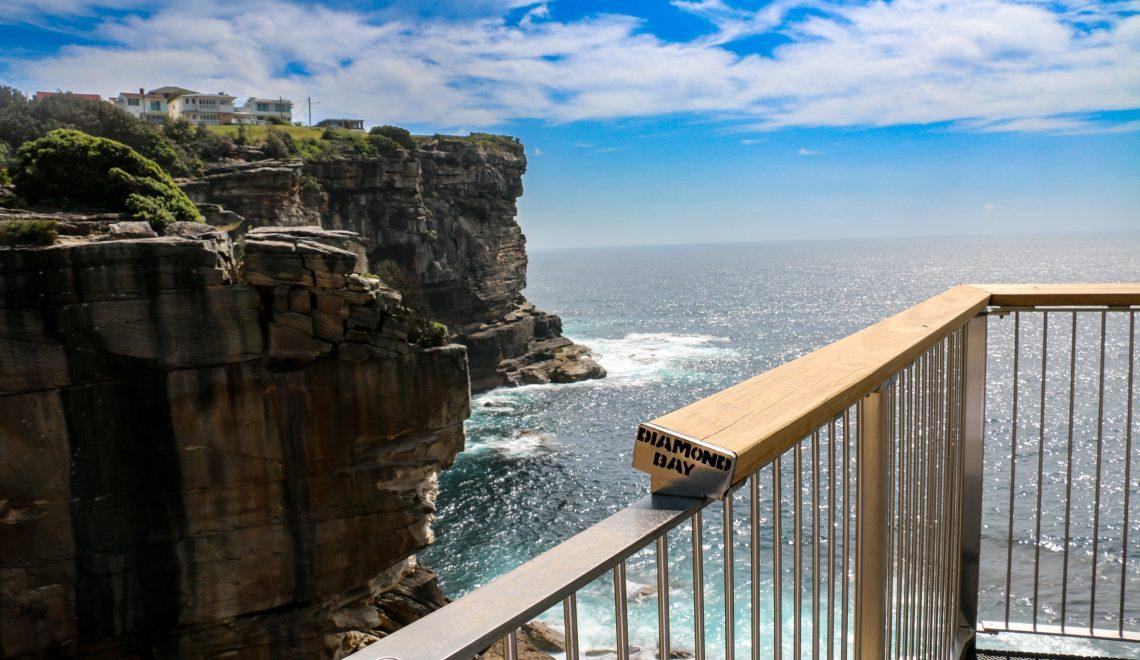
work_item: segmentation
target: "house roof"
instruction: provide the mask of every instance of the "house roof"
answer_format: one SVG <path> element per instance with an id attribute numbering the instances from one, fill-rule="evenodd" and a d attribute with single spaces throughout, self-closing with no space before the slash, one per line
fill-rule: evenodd
<path id="1" fill-rule="evenodd" d="M 157 94 L 167 96 L 178 96 L 190 94 L 198 94 L 198 92 L 188 89 L 175 86 L 163 86 L 149 91 L 148 94 Z"/>

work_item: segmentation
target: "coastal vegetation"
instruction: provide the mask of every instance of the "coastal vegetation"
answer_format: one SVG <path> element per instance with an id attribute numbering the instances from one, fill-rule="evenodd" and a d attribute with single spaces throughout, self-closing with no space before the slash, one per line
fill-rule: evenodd
<path id="1" fill-rule="evenodd" d="M 0 223 L 0 244 L 9 246 L 24 245 L 36 245 L 41 246 L 53 244 L 57 236 L 57 229 L 55 221 L 39 220 L 12 220 Z"/>
<path id="2" fill-rule="evenodd" d="M 43 204 L 64 209 L 91 209 L 129 212 L 158 230 L 176 221 L 199 221 L 200 217 L 195 206 L 162 168 L 123 143 L 70 129 L 57 129 L 42 137 L 26 143 L 18 151 L 12 179 L 20 196 L 30 204 Z"/>

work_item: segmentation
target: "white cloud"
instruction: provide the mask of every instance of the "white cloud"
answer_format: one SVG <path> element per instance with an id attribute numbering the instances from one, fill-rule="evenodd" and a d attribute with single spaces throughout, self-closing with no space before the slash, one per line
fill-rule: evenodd
<path id="1" fill-rule="evenodd" d="M 801 147 L 798 149 L 797 154 L 800 156 L 819 156 L 822 152 Z"/>
<path id="2" fill-rule="evenodd" d="M 534 147 L 532 150 L 533 155 L 537 157 L 542 155 L 542 150 L 538 147 Z"/>
<path id="3" fill-rule="evenodd" d="M 242 94 L 319 99 L 321 115 L 351 115 L 377 122 L 485 127 L 529 117 L 554 122 L 692 113 L 759 131 L 794 126 L 874 126 L 954 122 L 964 130 L 1077 132 L 1095 130 L 1136 130 L 1135 124 L 1089 122 L 1086 114 L 1140 108 L 1140 17 L 1136 0 L 1110 4 L 1022 2 L 1011 0 L 900 0 L 854 6 L 821 0 L 775 2 L 758 11 L 743 11 L 722 0 L 676 0 L 673 5 L 709 20 L 717 29 L 712 36 L 678 44 L 655 37 L 637 17 L 604 14 L 569 22 L 552 21 L 547 5 L 499 0 L 475 3 L 484 12 L 531 6 L 516 26 L 487 17 L 426 18 L 415 14 L 376 14 L 275 0 L 232 3 L 204 0 L 191 6 L 172 4 L 141 15 L 103 21 L 92 34 L 108 46 L 67 46 L 54 56 L 38 59 L 2 58 L 7 77 L 22 87 L 114 93 L 122 89 L 170 84 Z M 791 40 L 767 56 L 736 54 L 723 45 L 738 38 L 775 30 Z M 91 6 L 77 0 L 45 0 L 59 11 Z M 788 11 L 796 6 L 813 8 L 804 18 L 788 22 Z M 33 11 L 31 2 L 16 0 L 18 10 Z M 309 76 L 286 74 L 300 65 Z"/>

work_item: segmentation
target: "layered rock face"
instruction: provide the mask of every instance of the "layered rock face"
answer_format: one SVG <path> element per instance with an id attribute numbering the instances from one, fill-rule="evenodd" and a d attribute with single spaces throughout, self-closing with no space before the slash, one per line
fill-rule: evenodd
<path id="1" fill-rule="evenodd" d="M 90 236 L 45 248 L 0 250 L 0 657 L 64 653 L 170 657 L 306 657 L 343 654 L 386 619 L 377 598 L 403 581 L 423 579 L 407 557 L 429 542 L 437 475 L 462 447 L 470 397 L 464 347 L 455 345 L 426 348 L 409 343 L 407 316 L 396 292 L 362 275 L 351 234 L 310 229 L 251 232 L 244 240 L 244 268 L 239 271 L 227 237 L 201 225 L 176 227 L 165 237 L 107 241 L 109 218 Z"/>
<path id="2" fill-rule="evenodd" d="M 416 277 L 433 316 L 450 327 L 457 340 L 468 347 L 473 391 L 479 391 L 500 385 L 566 381 L 604 376 L 604 370 L 591 359 L 587 350 L 561 337 L 561 320 L 528 304 L 521 293 L 526 283 L 525 238 L 515 219 L 526 163 L 522 145 L 505 137 L 458 138 L 441 136 L 417 140 L 417 150 L 396 150 L 379 157 L 341 157 L 320 161 L 261 161 L 217 168 L 182 186 L 195 202 L 217 204 L 244 217 L 249 227 L 312 224 L 315 213 L 322 227 L 355 231 L 366 239 L 369 268 L 391 260 Z"/>

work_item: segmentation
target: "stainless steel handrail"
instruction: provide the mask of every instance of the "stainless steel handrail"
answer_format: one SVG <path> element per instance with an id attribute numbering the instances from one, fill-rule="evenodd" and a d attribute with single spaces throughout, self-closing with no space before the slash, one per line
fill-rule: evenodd
<path id="1" fill-rule="evenodd" d="M 711 500 L 669 496 L 649 495 L 466 596 L 352 655 L 353 660 L 381 660 L 392 658 L 403 660 L 438 660 L 446 658 L 467 658 L 486 649 L 509 633 L 561 601 L 606 572 L 622 565 L 625 559 L 701 511 Z"/>

